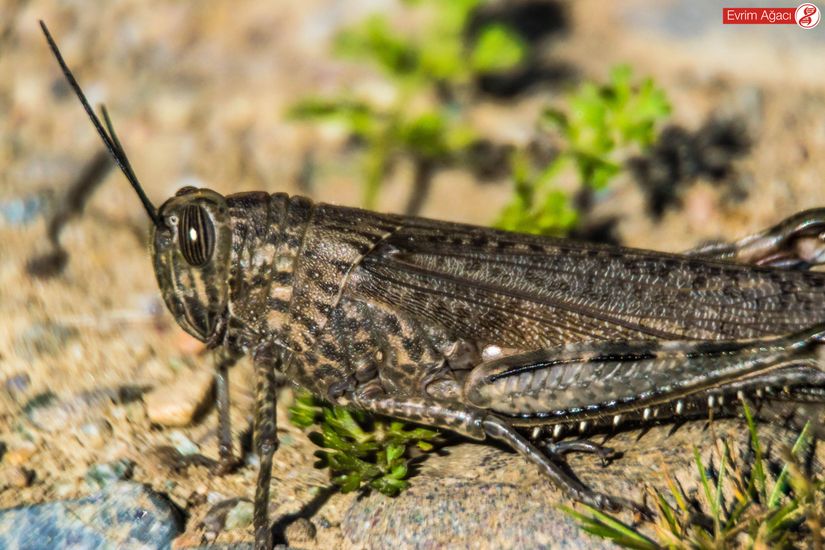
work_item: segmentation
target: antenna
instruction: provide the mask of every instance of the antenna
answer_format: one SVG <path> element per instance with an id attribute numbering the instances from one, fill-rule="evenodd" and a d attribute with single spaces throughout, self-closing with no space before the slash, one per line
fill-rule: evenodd
<path id="1" fill-rule="evenodd" d="M 94 112 L 73 74 L 65 62 L 56 44 L 44 22 L 41 19 L 40 24 L 50 48 L 58 62 L 65 77 L 74 91 L 109 152 L 139 197 L 148 215 L 156 227 L 160 228 L 162 223 L 155 208 L 147 196 L 133 171 L 127 156 L 118 139 L 105 107 L 101 106 L 102 113 L 106 124 L 106 130 Z"/>

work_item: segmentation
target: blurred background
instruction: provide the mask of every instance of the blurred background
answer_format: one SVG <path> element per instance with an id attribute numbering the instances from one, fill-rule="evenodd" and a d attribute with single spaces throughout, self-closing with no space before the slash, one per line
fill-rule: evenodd
<path id="1" fill-rule="evenodd" d="M 0 440 L 0 503 L 2 507 L 80 497 L 96 487 L 100 465 L 129 464 L 129 477 L 152 484 L 189 515 L 185 541 L 200 541 L 205 528 L 197 522 L 220 498 L 253 494 L 249 472 L 214 481 L 205 469 L 169 480 L 147 453 L 163 444 L 215 454 L 214 418 L 196 422 L 211 387 L 202 348 L 179 330 L 160 302 L 147 250 L 149 223 L 124 178 L 99 157 L 100 141 L 59 71 L 37 24 L 44 19 L 92 103 L 105 103 L 134 168 L 156 206 L 184 185 L 205 186 L 225 194 L 253 190 L 304 194 L 313 200 L 676 252 L 709 240 L 730 239 L 761 229 L 798 210 L 824 205 L 825 95 L 825 24 L 807 31 L 795 26 L 722 25 L 722 4 L 711 0 L 636 1 L 568 1 L 304 0 L 300 2 L 47 1 L 5 0 L 0 5 Z M 283 421 L 287 442 L 278 455 L 275 476 L 284 513 L 302 509 L 326 481 L 311 465 L 312 447 Z M 233 388 L 235 431 L 243 433 L 251 402 L 249 365 L 239 366 Z M 311 544 L 340 540 L 344 503 L 327 508 L 331 527 Z M 218 540 L 249 539 L 242 529 Z"/>

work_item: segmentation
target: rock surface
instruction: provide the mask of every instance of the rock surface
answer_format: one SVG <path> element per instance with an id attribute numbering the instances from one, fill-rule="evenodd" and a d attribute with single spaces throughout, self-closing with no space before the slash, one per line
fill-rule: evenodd
<path id="1" fill-rule="evenodd" d="M 557 505 L 569 503 L 550 482 L 522 457 L 490 445 L 465 443 L 445 449 L 445 455 L 428 457 L 401 498 L 389 498 L 375 492 L 354 501 L 342 521 L 342 529 L 349 543 L 358 548 L 441 548 L 471 548 L 475 547 L 557 549 L 582 548 L 613 548 L 612 544 L 590 537 Z M 746 453 L 749 435 L 743 421 L 715 421 L 712 431 L 702 423 L 692 423 L 674 431 L 668 426 L 618 434 L 605 443 L 624 455 L 605 467 L 593 456 L 574 454 L 568 456 L 572 471 L 589 486 L 607 494 L 643 503 L 647 487 L 665 490 L 665 475 L 673 475 L 688 495 L 697 493 L 699 477 L 694 465 L 693 446 L 705 451 L 707 466 L 716 463 L 710 456 L 716 437 L 729 442 L 732 448 Z M 778 460 L 780 448 L 793 442 L 796 433 L 775 427 L 761 427 L 760 434 L 761 443 L 772 452 L 769 459 Z M 825 461 L 825 449 L 820 449 L 810 462 L 814 471 L 822 472 Z M 618 517 L 631 525 L 635 518 L 623 511 Z"/>
<path id="2" fill-rule="evenodd" d="M 173 539 L 182 531 L 183 523 L 178 513 L 165 498 L 142 485 L 133 483 L 117 483 L 94 495 L 76 500 L 48 503 L 29 507 L 0 510 L 0 548 L 14 548 L 22 550 L 49 548 L 81 548 L 88 550 L 111 548 L 126 549 L 149 548 L 169 548 Z"/>

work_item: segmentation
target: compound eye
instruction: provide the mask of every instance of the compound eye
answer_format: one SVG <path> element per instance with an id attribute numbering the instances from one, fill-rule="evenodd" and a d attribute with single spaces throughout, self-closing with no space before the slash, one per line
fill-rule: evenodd
<path id="1" fill-rule="evenodd" d="M 178 234 L 181 253 L 186 261 L 193 267 L 199 267 L 205 265 L 210 259 L 213 253 L 215 244 L 215 228 L 206 210 L 198 205 L 187 205 L 182 209 L 178 229 Z"/>

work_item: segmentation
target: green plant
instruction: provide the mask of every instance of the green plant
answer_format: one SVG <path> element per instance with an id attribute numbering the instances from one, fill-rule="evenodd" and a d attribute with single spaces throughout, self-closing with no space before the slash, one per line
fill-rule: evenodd
<path id="1" fill-rule="evenodd" d="M 331 469 L 332 480 L 344 493 L 368 487 L 392 497 L 408 487 L 407 476 L 409 472 L 410 452 L 413 448 L 423 451 L 433 450 L 432 440 L 438 436 L 437 432 L 419 427 L 410 427 L 401 422 L 373 417 L 359 411 L 352 411 L 320 402 L 307 392 L 296 393 L 294 405 L 289 409 L 290 419 L 297 426 L 307 428 L 314 425 L 320 427 L 320 432 L 309 433 L 310 440 L 322 449 L 314 453 L 319 459 L 315 467 Z"/>
<path id="2" fill-rule="evenodd" d="M 646 526 L 650 536 L 610 515 L 584 505 L 587 514 L 562 506 L 564 511 L 578 521 L 584 530 L 598 537 L 610 540 L 626 548 L 649 549 L 667 548 L 676 549 L 720 549 L 733 547 L 756 548 L 789 548 L 804 544 L 822 548 L 823 504 L 825 497 L 825 479 L 805 476 L 799 463 L 811 444 L 808 425 L 803 429 L 792 448 L 785 453 L 785 464 L 773 483 L 769 483 L 766 464 L 753 416 L 745 403 L 744 411 L 750 433 L 753 462 L 747 466 L 742 459 L 735 459 L 726 444 L 720 454 L 720 464 L 714 484 L 698 450 L 693 450 L 701 492 L 699 499 L 689 500 L 671 477 L 667 478 L 668 489 L 666 494 L 654 489 L 648 490 L 655 506 L 656 517 Z"/>
<path id="3" fill-rule="evenodd" d="M 620 173 L 625 162 L 632 155 L 647 150 L 656 138 L 658 125 L 670 112 L 670 105 L 663 90 L 657 87 L 652 79 L 645 79 L 635 86 L 631 69 L 624 65 L 613 69 L 609 83 L 601 86 L 591 82 L 584 83 L 566 99 L 567 111 L 547 107 L 540 120 L 540 132 L 554 137 L 560 144 L 558 153 L 545 167 L 533 168 L 524 153 L 514 155 L 510 166 L 516 188 L 514 197 L 502 212 L 496 226 L 503 229 L 551 235 L 565 234 L 576 225 L 580 217 L 572 206 L 569 195 L 560 189 L 558 181 L 563 171 L 572 170 L 575 178 L 575 187 L 582 193 L 588 194 L 605 189 L 615 176 Z"/>
<path id="4" fill-rule="evenodd" d="M 579 212 L 571 203 L 570 196 L 554 185 L 554 179 L 563 165 L 559 162 L 552 162 L 544 169 L 535 169 L 524 150 L 515 150 L 511 158 L 511 171 L 514 187 L 514 195 L 510 202 L 503 210 L 495 226 L 502 229 L 513 231 L 546 235 L 563 236 L 576 226 L 579 220 Z"/>
<path id="5" fill-rule="evenodd" d="M 417 33 L 407 34 L 392 26 L 386 17 L 376 14 L 359 25 L 340 33 L 335 42 L 335 52 L 340 56 L 370 61 L 384 72 L 393 91 L 394 100 L 389 104 L 359 99 L 345 93 L 336 98 L 309 98 L 294 105 L 289 112 L 293 118 L 319 123 L 338 122 L 363 147 L 362 170 L 364 177 L 363 201 L 366 208 L 374 208 L 383 182 L 398 159 L 411 160 L 414 170 L 413 190 L 405 211 L 411 215 L 420 211 L 437 169 L 446 166 L 456 166 L 473 169 L 471 149 L 483 140 L 467 121 L 464 113 L 471 100 L 463 91 L 468 87 L 475 73 L 513 69 L 525 60 L 527 44 L 511 29 L 498 23 L 482 28 L 473 43 L 467 44 L 463 33 L 469 17 L 481 0 L 461 0 L 438 2 L 430 1 L 407 2 L 430 10 L 430 18 Z"/>

